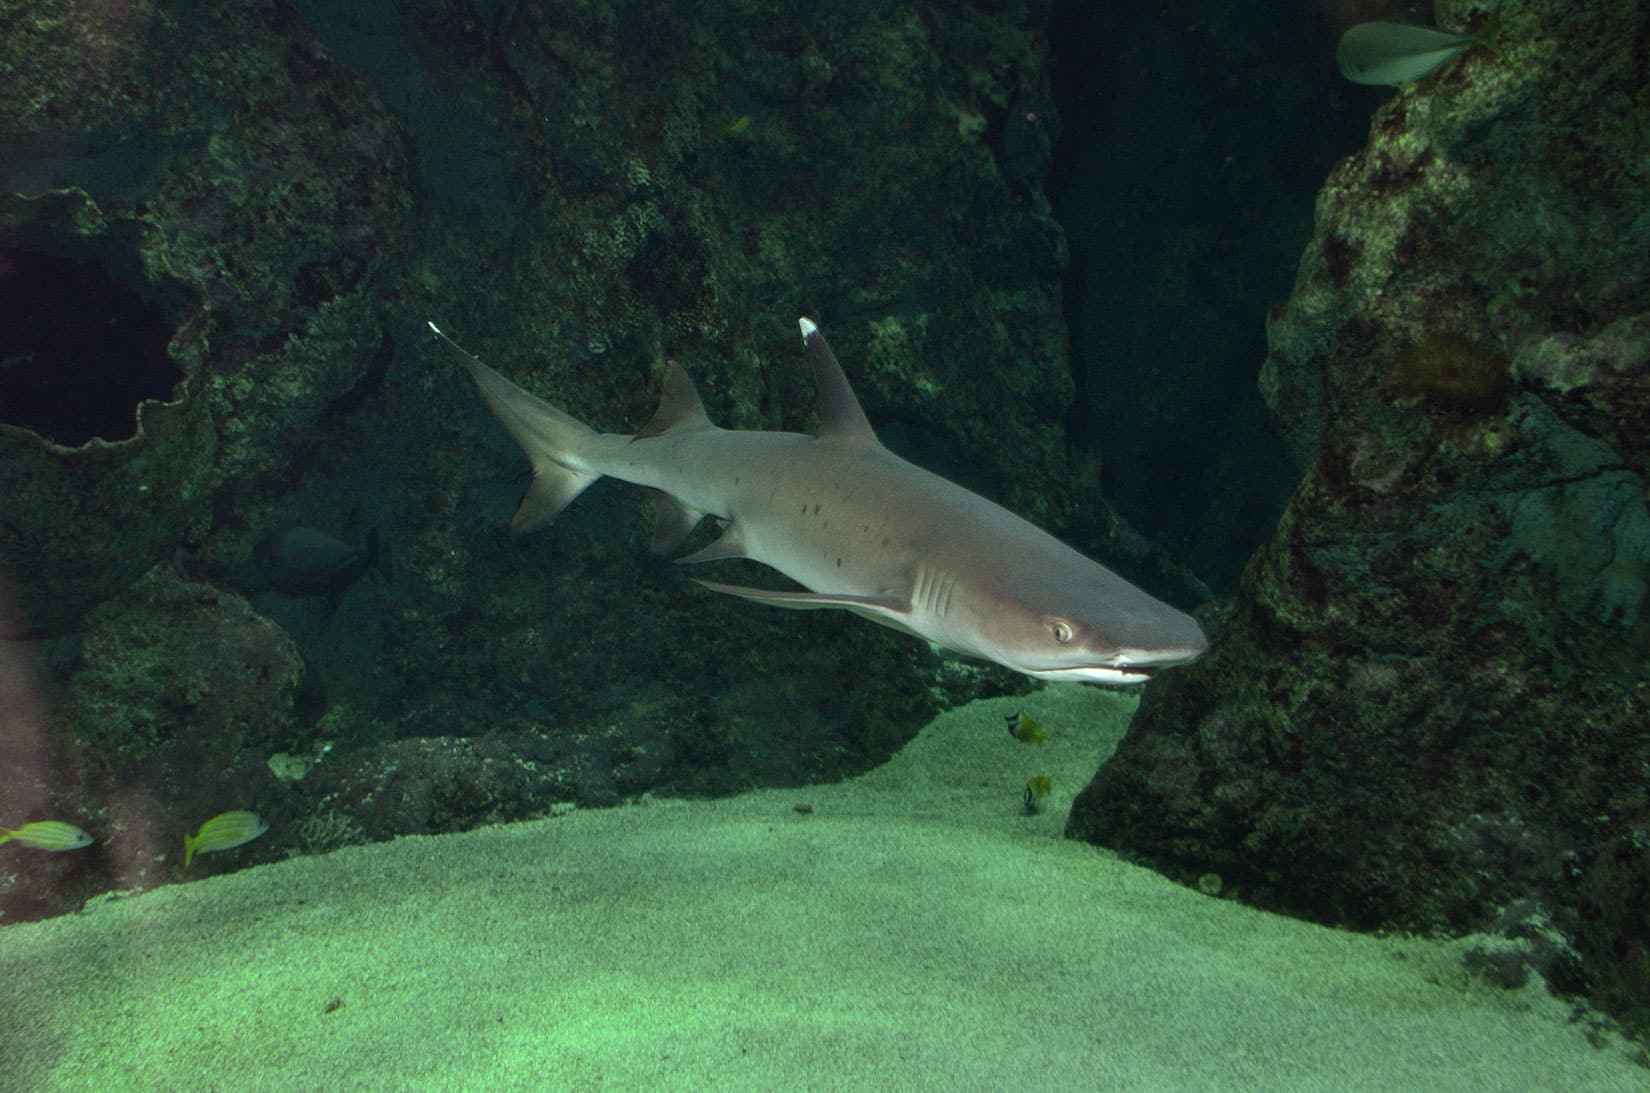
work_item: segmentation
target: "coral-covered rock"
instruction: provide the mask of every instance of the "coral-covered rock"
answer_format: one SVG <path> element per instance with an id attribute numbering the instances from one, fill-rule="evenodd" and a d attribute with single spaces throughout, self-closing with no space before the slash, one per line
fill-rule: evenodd
<path id="1" fill-rule="evenodd" d="M 0 633 L 62 632 L 78 622 L 83 612 L 128 587 L 139 575 L 169 556 L 205 516 L 217 439 L 199 370 L 205 351 L 204 326 L 194 317 L 178 330 L 172 322 L 189 290 L 161 270 L 149 272 L 144 258 L 160 253 L 159 231 L 141 219 L 108 217 L 84 192 L 70 190 L 30 199 L 0 193 L 0 498 L 0 566 L 13 575 L 15 602 L 10 618 L 0 618 Z"/>
<path id="2" fill-rule="evenodd" d="M 147 225 L 140 268 L 186 286 L 212 352 L 194 381 L 211 406 L 219 437 L 211 468 L 215 482 L 282 472 L 321 413 L 382 371 L 383 331 L 365 287 L 412 226 L 408 149 L 399 124 L 356 76 L 332 63 L 284 4 L 122 5 L 117 16 L 79 3 L 34 4 L 8 20 L 0 60 L 11 75 L 0 89 L 0 191 L 34 197 L 69 188 L 85 191 L 110 220 Z M 31 244 L 51 254 L 77 253 L 75 237 L 34 234 Z M 12 245 L 10 232 L 0 224 L 0 247 Z"/>
<path id="3" fill-rule="evenodd" d="M 1642 141 L 1650 100 L 1636 43 L 1646 32 L 1641 8 L 1619 5 L 1577 10 L 1505 3 L 1492 43 L 1396 94 L 1375 114 L 1367 147 L 1337 167 L 1319 196 L 1317 229 L 1289 304 L 1273 318 L 1263 388 L 1305 475 L 1273 537 L 1254 557 L 1211 656 L 1152 685 L 1126 740 L 1074 806 L 1069 831 L 1150 861 L 1187 880 L 1215 871 L 1239 899 L 1356 926 L 1463 931 L 1491 926 L 1509 904 L 1532 901 L 1574 947 L 1582 964 L 1554 981 L 1648 1014 L 1642 845 L 1650 836 L 1650 517 L 1646 511 L 1646 401 L 1650 396 L 1650 167 Z M 1442 24 L 1469 28 L 1473 4 L 1439 3 Z"/>
<path id="4" fill-rule="evenodd" d="M 159 568 L 146 575 L 129 593 L 107 603 L 90 616 L 80 643 L 79 662 L 68 683 L 79 739 L 103 756 L 144 756 L 167 752 L 166 782 L 179 786 L 196 783 L 203 774 L 215 778 L 244 765 L 263 765 L 271 754 L 294 746 L 295 706 L 305 669 L 288 635 L 237 596 Z"/>
<path id="5" fill-rule="evenodd" d="M 23 720 L 12 705 L 0 702 L 9 733 L 0 780 L 0 797 L 38 809 L 49 799 L 54 816 L 72 820 L 93 835 L 95 844 L 63 862 L 24 861 L 0 890 L 0 917 L 17 918 L 69 910 L 100 890 L 140 888 L 183 877 L 182 839 L 214 814 L 229 808 L 254 809 L 277 823 L 277 834 L 227 858 L 195 862 L 196 874 L 236 862 L 268 860 L 290 844 L 279 832 L 288 822 L 287 794 L 268 764 L 273 755 L 307 747 L 297 712 L 305 668 L 289 636 L 237 596 L 158 567 L 87 616 L 61 701 Z M 71 869 L 47 886 L 38 883 L 40 870 Z M 5 662 L 18 664 L 8 649 Z"/>
<path id="6" fill-rule="evenodd" d="M 570 796 L 588 804 L 655 789 L 709 793 L 860 771 L 896 749 L 945 695 L 1021 684 L 942 665 L 925 646 L 850 617 L 801 619 L 708 595 L 646 556 L 641 491 L 593 490 L 546 532 L 517 542 L 499 534 L 527 472 L 428 340 L 424 321 L 435 318 L 478 354 L 597 427 L 628 430 L 650 417 L 667 356 L 689 367 L 720 424 L 808 428 L 818 405 L 795 319 L 811 313 L 830 331 L 871 413 L 928 461 L 1061 531 L 1117 536 L 1087 464 L 1067 458 L 1063 424 L 1071 392 L 1061 314 L 1062 239 L 1038 187 L 1055 131 L 1043 37 L 1047 1 L 957 6 L 832 0 L 799 23 L 758 4 L 586 3 L 507 5 L 133 2 L 112 14 L 67 0 L 40 0 L 7 19 L 1 47 L 0 190 L 28 203 L 80 192 L 106 222 L 131 226 L 127 252 L 84 254 L 72 229 L 31 240 L 47 258 L 94 258 L 128 288 L 164 284 L 172 355 L 215 443 L 169 482 L 204 482 L 201 506 L 76 594 L 80 610 L 117 595 L 153 563 L 248 597 L 301 647 L 321 710 L 312 741 L 253 737 L 284 722 L 222 724 L 223 735 L 167 746 L 156 739 L 189 719 L 136 697 L 177 694 L 180 615 L 160 601 L 149 640 L 93 611 L 84 645 L 99 666 L 69 679 L 77 710 L 138 710 L 94 723 L 110 800 L 199 775 L 235 792 L 212 808 L 256 807 L 273 826 L 257 843 L 194 863 L 197 871 L 396 829 L 440 829 L 525 813 L 575 771 Z M 296 525 L 347 543 L 384 542 L 383 577 L 322 590 L 274 575 L 256 545 Z M 107 506 L 27 526 L 32 551 L 5 574 L 16 590 L 79 553 L 50 529 L 120 541 L 124 509 Z M 378 776 L 442 807 L 353 811 Z M 282 754 L 273 806 L 245 795 L 274 747 Z M 148 764 L 166 746 L 179 749 L 180 775 Z M 282 803 L 315 807 L 298 835 Z M 509 754 L 543 767 L 519 778 Z"/>

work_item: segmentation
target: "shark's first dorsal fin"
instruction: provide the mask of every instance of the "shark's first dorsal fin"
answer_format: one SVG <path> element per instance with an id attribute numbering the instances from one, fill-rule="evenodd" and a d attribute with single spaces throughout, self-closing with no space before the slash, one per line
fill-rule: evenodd
<path id="1" fill-rule="evenodd" d="M 635 437 L 640 438 L 659 436 L 669 432 L 712 427 L 692 380 L 681 366 L 673 361 L 668 364 L 660 401 L 654 415 Z"/>
<path id="2" fill-rule="evenodd" d="M 821 405 L 821 419 L 816 435 L 822 439 L 846 440 L 872 444 L 879 443 L 836 357 L 817 326 L 812 320 L 802 316 L 799 323 L 805 346 L 813 363 Z"/>

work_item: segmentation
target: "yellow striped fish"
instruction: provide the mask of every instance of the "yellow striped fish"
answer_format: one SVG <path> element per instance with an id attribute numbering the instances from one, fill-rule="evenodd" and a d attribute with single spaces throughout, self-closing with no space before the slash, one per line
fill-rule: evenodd
<path id="1" fill-rule="evenodd" d="M 13 840 L 22 845 L 53 852 L 77 849 L 90 845 L 93 841 L 90 835 L 74 825 L 58 821 L 41 821 L 27 824 L 15 829 L 0 827 L 0 845 Z"/>
<path id="2" fill-rule="evenodd" d="M 189 867 L 195 853 L 213 853 L 238 847 L 260 836 L 269 829 L 268 823 L 255 813 L 242 810 L 232 810 L 220 814 L 206 821 L 195 835 L 185 837 L 184 844 L 186 856 L 185 867 Z"/>

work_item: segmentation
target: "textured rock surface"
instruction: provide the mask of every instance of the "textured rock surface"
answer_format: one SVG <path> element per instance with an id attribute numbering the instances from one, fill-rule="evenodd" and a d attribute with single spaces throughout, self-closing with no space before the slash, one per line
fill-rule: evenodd
<path id="1" fill-rule="evenodd" d="M 1498 927 L 1520 937 L 1554 927 L 1567 944 L 1545 969 L 1560 987 L 1589 989 L 1626 1011 L 1650 1009 L 1650 710 L 1646 402 L 1650 394 L 1650 87 L 1645 66 L 1650 14 L 1642 3 L 1614 2 L 1560 11 L 1535 3 L 1502 3 L 1494 53 L 1482 49 L 1390 99 L 1374 116 L 1368 146 L 1335 169 L 1319 196 L 1317 228 L 1289 303 L 1272 317 L 1263 388 L 1305 476 L 1274 536 L 1249 563 L 1240 593 L 1208 659 L 1152 685 L 1125 743 L 1076 803 L 1069 831 L 1147 860 L 1187 880 L 1214 872 L 1236 898 L 1353 926 L 1453 930 Z M 1444 26 L 1471 26 L 1472 4 L 1439 3 Z"/>
<path id="2" fill-rule="evenodd" d="M 60 191 L 34 200 L 0 194 L 0 429 L 0 568 L 12 575 L 14 600 L 0 617 L 0 636 L 64 632 L 76 626 L 85 611 L 123 591 L 205 525 L 217 438 L 198 368 L 207 351 L 203 322 L 172 331 L 158 309 L 145 339 L 125 329 L 131 312 L 145 307 L 143 296 L 106 273 L 123 269 L 144 294 L 165 297 L 183 290 L 166 275 L 144 276 L 144 257 L 164 252 L 154 226 L 133 218 L 108 218 L 82 191 Z M 39 240 L 67 257 L 27 271 L 17 249 Z M 139 371 L 157 371 L 148 384 L 128 382 Z M 65 338 L 51 332 L 62 325 L 71 330 Z M 26 294 L 16 280 L 32 278 Z"/>
<path id="3" fill-rule="evenodd" d="M 144 887 L 182 877 L 181 840 L 207 818 L 229 808 L 256 807 L 273 821 L 289 822 L 268 757 L 281 752 L 306 750 L 299 704 L 305 669 L 289 636 L 235 595 L 157 567 L 128 590 L 89 613 L 77 648 L 59 666 L 67 685 L 37 712 L 0 703 L 7 730 L 0 738 L 0 799 L 26 815 L 71 818 L 94 835 L 94 846 L 70 854 L 15 857 L 0 882 L 0 919 L 9 920 L 72 909 L 99 891 Z M 237 856 L 241 860 L 269 860 L 276 847 L 257 846 Z M 20 667 L 12 649 L 0 656 L 12 672 Z"/>

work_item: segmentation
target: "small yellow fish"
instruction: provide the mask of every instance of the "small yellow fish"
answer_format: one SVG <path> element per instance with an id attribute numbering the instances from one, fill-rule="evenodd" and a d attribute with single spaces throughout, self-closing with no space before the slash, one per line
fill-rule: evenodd
<path id="1" fill-rule="evenodd" d="M 1031 778 L 1027 781 L 1024 792 L 1023 801 L 1025 812 L 1029 815 L 1035 815 L 1041 811 L 1043 799 L 1048 795 L 1052 788 L 1052 781 L 1047 775 L 1039 775 Z"/>
<path id="2" fill-rule="evenodd" d="M 269 828 L 268 823 L 255 813 L 242 810 L 232 810 L 220 814 L 206 821 L 195 835 L 185 837 L 184 845 L 186 854 L 185 867 L 189 868 L 195 853 L 214 853 L 238 847 L 264 834 Z"/>
<path id="3" fill-rule="evenodd" d="M 1009 734 L 1023 743 L 1041 745 L 1048 739 L 1047 734 L 1039 724 L 1027 714 L 1017 711 L 1016 713 L 1005 718 Z"/>
<path id="4" fill-rule="evenodd" d="M 0 827 L 0 844 L 15 841 L 22 845 L 54 852 L 82 848 L 93 843 L 92 837 L 76 826 L 61 821 L 40 821 L 27 824 L 15 829 Z"/>

